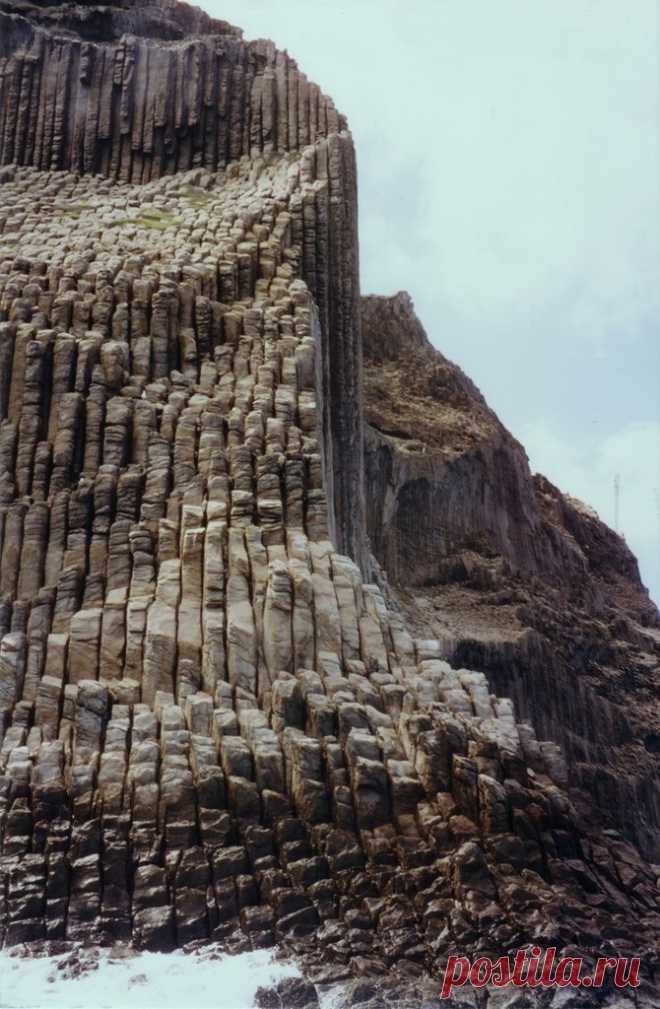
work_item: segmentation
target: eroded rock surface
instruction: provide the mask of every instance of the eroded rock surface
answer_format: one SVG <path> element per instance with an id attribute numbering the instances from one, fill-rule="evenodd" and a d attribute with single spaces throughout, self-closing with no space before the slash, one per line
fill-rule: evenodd
<path id="1" fill-rule="evenodd" d="M 644 957 L 645 985 L 652 985 L 658 930 L 656 871 L 616 830 L 603 831 L 575 809 L 566 790 L 570 772 L 556 743 L 542 742 L 480 670 L 445 660 L 442 636 L 420 634 L 369 580 L 363 517 L 362 412 L 353 141 L 329 102 L 266 43 L 245 44 L 229 32 L 193 40 L 186 50 L 132 40 L 92 47 L 13 13 L 3 39 L 3 160 L 20 162 L 0 169 L 0 938 L 8 945 L 41 941 L 118 942 L 162 950 L 213 939 L 234 950 L 280 944 L 302 955 L 313 985 L 393 973 L 402 983 L 443 969 L 448 951 L 501 955 L 529 943 Z M 97 80 L 118 132 L 99 136 L 103 105 L 88 97 L 84 130 L 70 133 L 68 106 L 50 108 L 42 134 L 24 116 L 40 113 L 17 84 L 40 74 L 42 95 L 62 72 L 72 88 L 83 82 L 76 54 L 117 72 Z M 135 68 L 196 58 L 202 50 L 217 54 L 220 77 L 195 75 L 168 91 Z M 161 130 L 162 156 L 144 146 L 148 123 Z M 224 78 L 225 43 L 244 55 Z"/>
<path id="2" fill-rule="evenodd" d="M 365 360 L 366 461 L 369 535 L 377 557 L 395 588 L 407 620 L 419 633 L 440 638 L 444 656 L 457 665 L 475 666 L 487 673 L 494 689 L 515 700 L 518 711 L 533 722 L 537 732 L 560 743 L 569 760 L 574 796 L 589 816 L 600 812 L 602 826 L 614 825 L 641 846 L 653 861 L 660 859 L 660 765 L 654 744 L 659 732 L 660 617 L 640 579 L 637 563 L 623 539 L 605 525 L 590 508 L 558 491 L 545 477 L 531 474 L 523 447 L 504 428 L 472 382 L 430 344 L 407 295 L 362 298 L 362 330 Z"/>

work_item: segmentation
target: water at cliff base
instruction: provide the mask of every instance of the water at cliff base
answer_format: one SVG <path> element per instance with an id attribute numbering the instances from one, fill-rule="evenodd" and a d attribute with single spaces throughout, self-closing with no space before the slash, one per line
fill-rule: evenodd
<path id="1" fill-rule="evenodd" d="M 274 961 L 272 951 L 263 950 L 239 955 L 214 958 L 177 952 L 168 954 L 142 953 L 120 956 L 103 950 L 94 953 L 90 969 L 86 969 L 78 976 L 72 976 L 69 956 L 27 958 L 0 954 L 0 1009 L 208 1009 L 252 1009 L 257 988 L 270 986 L 281 979 L 299 975 L 296 965 Z"/>

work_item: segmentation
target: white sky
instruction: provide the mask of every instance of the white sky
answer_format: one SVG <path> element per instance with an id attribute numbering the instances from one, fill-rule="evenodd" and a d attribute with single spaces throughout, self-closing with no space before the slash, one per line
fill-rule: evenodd
<path id="1" fill-rule="evenodd" d="M 201 0 L 204 9 L 243 28 L 246 38 L 269 37 L 289 52 L 347 116 L 356 141 L 360 176 L 362 287 L 364 294 L 409 290 L 432 342 L 467 372 L 529 454 L 531 467 L 595 507 L 606 522 L 614 524 L 614 475 L 621 474 L 621 528 L 639 558 L 645 582 L 660 601 L 660 203 L 660 5 L 655 0 L 377 0 Z"/>

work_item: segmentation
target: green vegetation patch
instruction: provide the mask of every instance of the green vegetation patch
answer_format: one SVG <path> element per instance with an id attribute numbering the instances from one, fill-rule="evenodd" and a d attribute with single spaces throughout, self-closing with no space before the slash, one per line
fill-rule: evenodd
<path id="1" fill-rule="evenodd" d="M 180 222 L 175 218 L 153 208 L 150 208 L 141 213 L 139 217 L 122 219 L 111 223 L 109 227 L 116 228 L 128 226 L 133 226 L 141 229 L 158 231 L 163 232 L 173 226 L 177 226 Z"/>
<path id="2" fill-rule="evenodd" d="M 200 208 L 208 204 L 212 198 L 212 194 L 201 188 L 189 185 L 185 185 L 179 191 L 180 197 L 184 198 L 192 205 Z"/>
<path id="3" fill-rule="evenodd" d="M 78 219 L 83 212 L 91 209 L 89 205 L 83 204 L 74 204 L 64 207 L 55 207 L 52 211 L 52 216 L 73 219 Z"/>

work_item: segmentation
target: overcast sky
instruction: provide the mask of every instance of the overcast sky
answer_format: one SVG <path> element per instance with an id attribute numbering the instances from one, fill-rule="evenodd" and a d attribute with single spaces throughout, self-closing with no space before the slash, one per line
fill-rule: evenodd
<path id="1" fill-rule="evenodd" d="M 660 601 L 660 149 L 659 70 L 660 6 L 656 0 L 433 0 L 277 0 L 201 0 L 206 10 L 243 28 L 247 38 L 269 37 L 288 51 L 346 114 L 356 141 L 360 176 L 362 287 L 364 294 L 409 291 L 432 342 L 471 376 L 508 428 L 526 447 L 532 468 L 595 507 L 604 520 L 614 525 L 614 476 L 621 474 L 620 527 L 639 558 L 644 581 Z"/>

